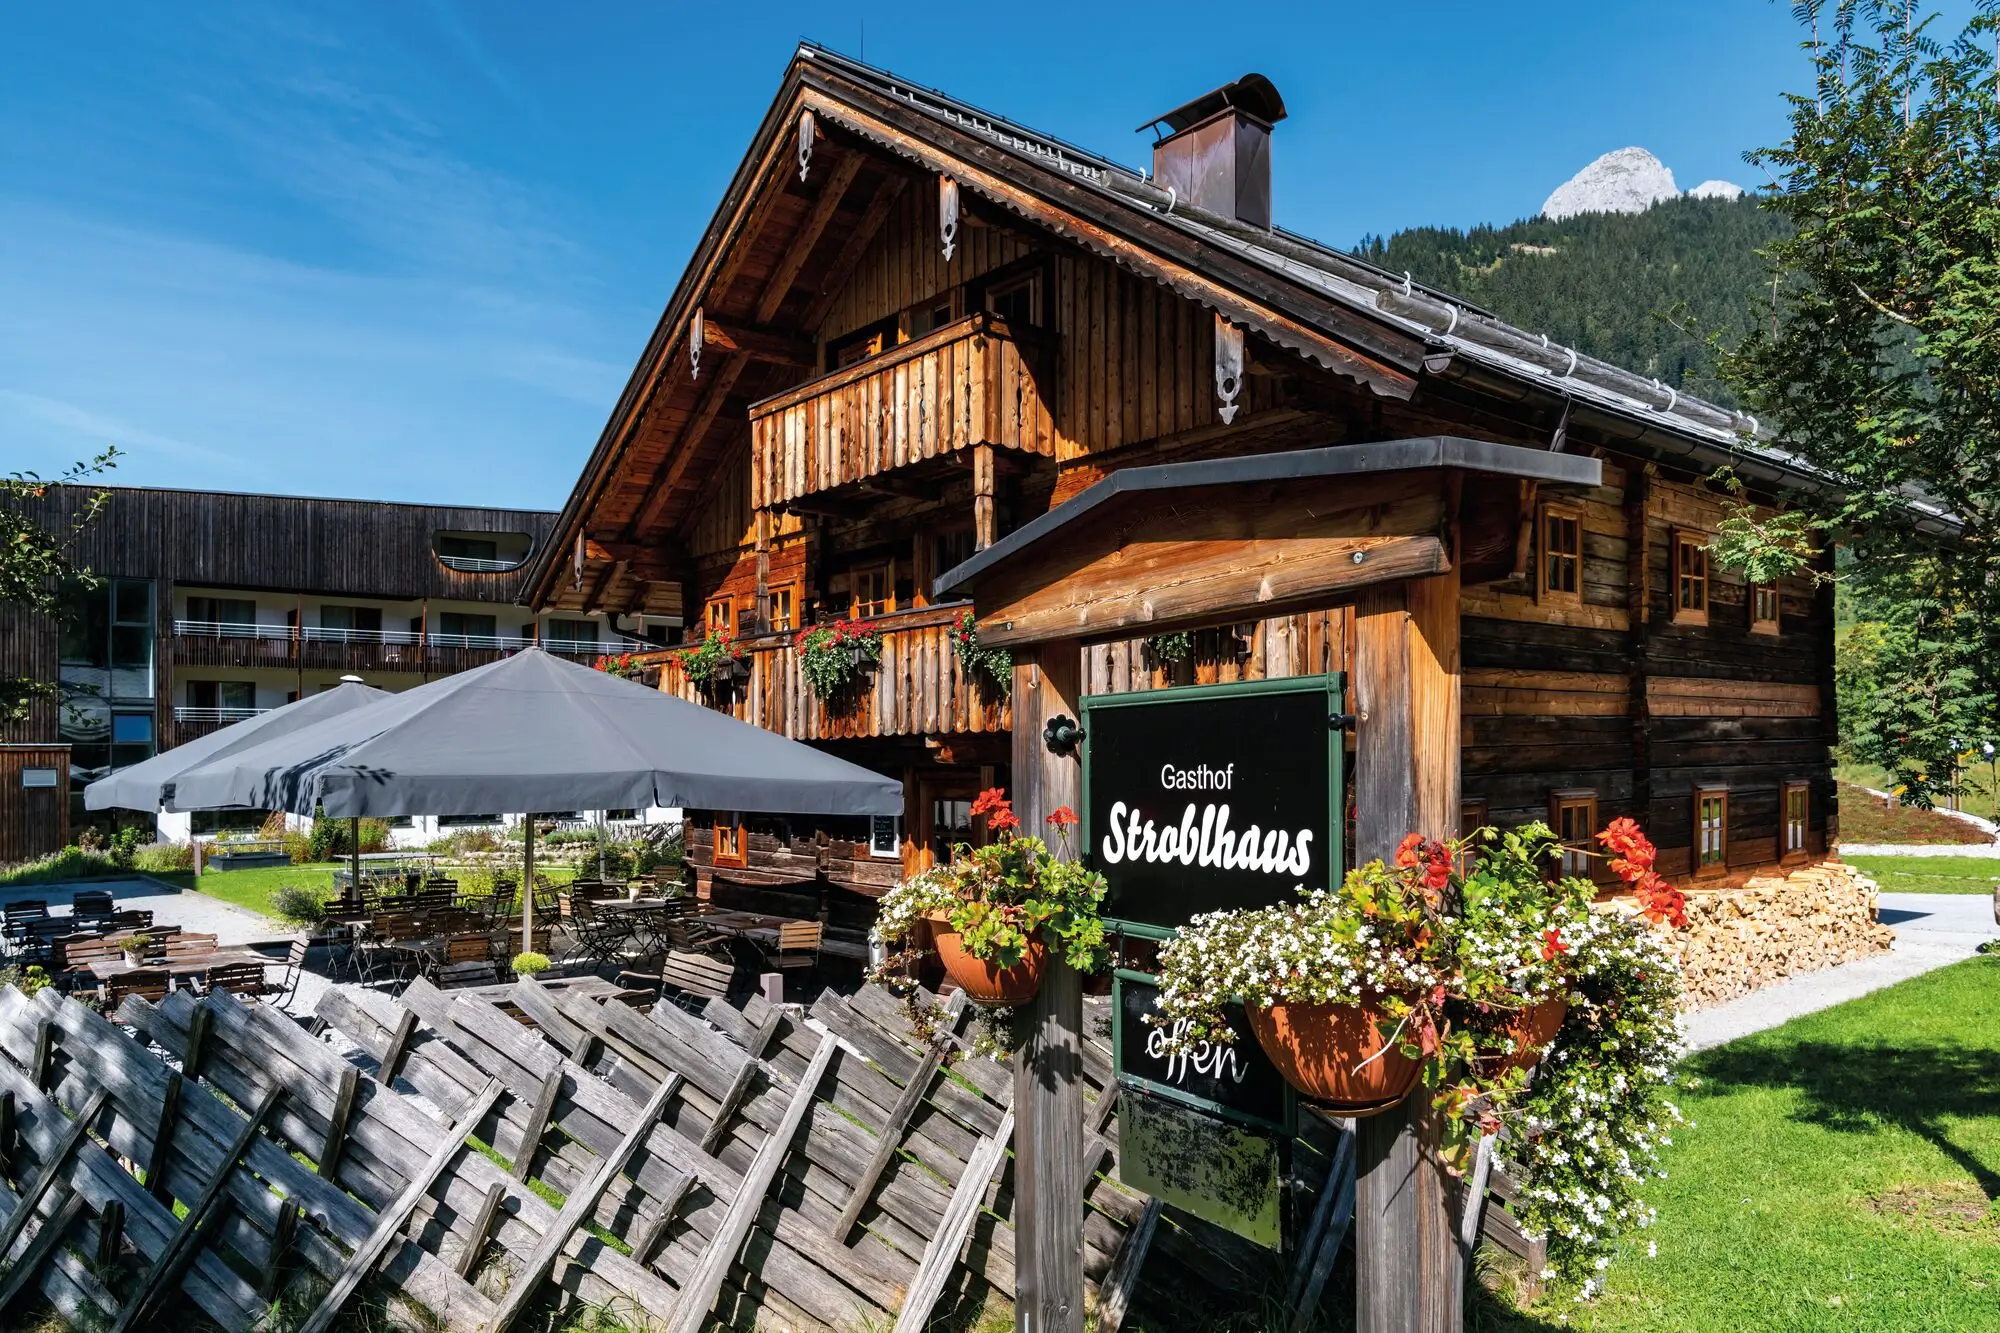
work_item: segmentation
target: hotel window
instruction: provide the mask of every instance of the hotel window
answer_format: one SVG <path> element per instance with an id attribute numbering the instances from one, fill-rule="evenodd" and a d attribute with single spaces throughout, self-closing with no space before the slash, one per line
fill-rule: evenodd
<path id="1" fill-rule="evenodd" d="M 776 632 L 789 632 L 797 628 L 797 590 L 794 585 L 770 588 L 768 595 L 768 625 L 770 630 Z"/>
<path id="2" fill-rule="evenodd" d="M 730 597 L 716 597 L 708 599 L 705 608 L 704 623 L 707 634 L 733 634 L 736 626 L 734 604 Z"/>
<path id="3" fill-rule="evenodd" d="M 1545 600 L 1580 602 L 1581 574 L 1581 521 L 1579 511 L 1551 505 L 1543 507 L 1540 525 L 1542 541 L 1539 594 Z"/>
<path id="4" fill-rule="evenodd" d="M 1696 875 L 1718 875 L 1726 872 L 1728 833 L 1728 791 L 1720 787 L 1696 787 L 1694 795 L 1694 867 Z"/>
<path id="5" fill-rule="evenodd" d="M 337 642 L 379 640 L 382 632 L 382 610 L 377 607 L 323 604 L 320 617 L 322 638 Z"/>
<path id="6" fill-rule="evenodd" d="M 248 711 L 255 708 L 255 685 L 250 682 L 203 680 L 189 680 L 187 684 L 188 705 L 197 708 Z"/>
<path id="7" fill-rule="evenodd" d="M 596 645 L 599 641 L 599 624 L 595 621 L 551 617 L 546 621 L 542 632 L 547 642 L 573 645 Z"/>
<path id="8" fill-rule="evenodd" d="M 1749 587 L 1750 619 L 1750 632 L 1774 635 L 1780 633 L 1780 608 L 1779 591 L 1776 583 L 1751 583 Z"/>
<path id="9" fill-rule="evenodd" d="M 984 308 L 1014 327 L 1030 327 L 1039 323 L 1039 275 L 1031 273 L 1011 280 L 993 284 L 986 289 Z"/>
<path id="10" fill-rule="evenodd" d="M 186 621 L 190 623 L 189 633 L 210 634 L 222 637 L 249 637 L 256 624 L 257 612 L 255 600 L 192 595 L 187 600 Z"/>
<path id="11" fill-rule="evenodd" d="M 1673 535 L 1671 551 L 1674 601 L 1672 620 L 1676 623 L 1707 625 L 1709 613 L 1709 556 L 1706 534 L 1676 530 Z"/>
<path id="12" fill-rule="evenodd" d="M 735 812 L 720 812 L 715 815 L 713 825 L 714 839 L 713 864 L 741 867 L 746 865 L 746 838 L 740 815 Z"/>
<path id="13" fill-rule="evenodd" d="M 887 563 L 858 569 L 850 574 L 852 617 L 865 618 L 886 614 L 896 609 L 892 569 Z"/>
<path id="14" fill-rule="evenodd" d="M 1567 789 L 1550 792 L 1551 824 L 1562 846 L 1558 867 L 1560 876 L 1566 878 L 1594 879 L 1597 859 L 1590 854 L 1593 837 L 1597 830 L 1597 798 L 1594 789 Z"/>
<path id="15" fill-rule="evenodd" d="M 1803 860 L 1809 855 L 1808 841 L 1810 798 L 1810 782 L 1794 779 L 1783 784 L 1783 822 L 1782 859 L 1787 862 Z"/>
<path id="16" fill-rule="evenodd" d="M 439 623 L 438 637 L 447 646 L 473 647 L 495 645 L 497 640 L 497 616 L 487 614 L 453 612 L 441 612 L 438 617 Z"/>

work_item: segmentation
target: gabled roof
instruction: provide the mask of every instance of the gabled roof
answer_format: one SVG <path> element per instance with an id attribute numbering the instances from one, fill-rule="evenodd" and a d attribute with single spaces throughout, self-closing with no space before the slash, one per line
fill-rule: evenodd
<path id="1" fill-rule="evenodd" d="M 1190 206 L 1139 171 L 814 44 L 800 46 L 769 111 L 558 521 L 557 535 L 529 570 L 523 598 L 544 602 L 589 506 L 617 468 L 653 391 L 678 353 L 684 366 L 688 325 L 709 283 L 750 224 L 755 197 L 797 166 L 786 149 L 801 111 L 922 171 L 950 175 L 962 189 L 1082 248 L 1149 277 L 1281 346 L 1385 397 L 1407 398 L 1421 379 L 1470 382 L 1514 398 L 1540 395 L 1637 452 L 1682 458 L 1701 471 L 1727 464 L 1752 481 L 1777 490 L 1826 489 L 1834 482 L 1767 439 L 1756 421 L 1515 327 L 1480 308 L 1279 227 L 1267 231 Z M 1941 508 L 1912 501 L 1927 526 L 1944 533 L 1957 526 Z"/>

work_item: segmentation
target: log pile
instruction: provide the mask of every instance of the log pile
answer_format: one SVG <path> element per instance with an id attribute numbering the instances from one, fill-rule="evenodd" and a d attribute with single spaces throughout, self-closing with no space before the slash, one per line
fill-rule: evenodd
<path id="1" fill-rule="evenodd" d="M 1876 921 L 1877 884 L 1858 869 L 1834 860 L 1779 875 L 1758 876 L 1738 887 L 1710 891 L 1686 890 L 1689 930 L 1673 933 L 1682 970 L 1683 1007 L 1691 1011 L 1711 1007 L 1796 976 L 1889 950 L 1894 933 Z"/>

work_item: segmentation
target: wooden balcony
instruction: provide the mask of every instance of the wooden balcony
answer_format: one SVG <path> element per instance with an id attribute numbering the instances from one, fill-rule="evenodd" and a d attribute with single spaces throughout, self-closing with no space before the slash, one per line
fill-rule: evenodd
<path id="1" fill-rule="evenodd" d="M 1003 320 L 982 311 L 852 366 L 751 405 L 753 507 L 781 509 L 805 497 L 980 446 L 1054 457 L 1054 342 L 1036 330 L 1010 330 Z"/>
<path id="2" fill-rule="evenodd" d="M 645 660 L 662 664 L 662 689 L 794 739 L 811 740 L 1004 732 L 1011 728 L 1010 702 L 999 686 L 985 680 L 968 680 L 950 643 L 949 629 L 966 607 L 957 604 L 890 614 L 873 621 L 884 631 L 880 666 L 861 680 L 849 698 L 823 702 L 804 680 L 790 633 L 743 638 L 750 678 L 725 691 L 711 691 L 688 682 L 670 654 L 651 655 Z"/>

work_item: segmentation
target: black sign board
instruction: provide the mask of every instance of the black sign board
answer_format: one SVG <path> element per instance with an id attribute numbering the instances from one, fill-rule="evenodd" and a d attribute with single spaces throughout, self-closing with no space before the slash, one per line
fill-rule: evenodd
<path id="1" fill-rule="evenodd" d="M 1199 912 L 1270 905 L 1289 899 L 1295 888 L 1331 886 L 1341 874 L 1342 734 L 1329 726 L 1329 716 L 1341 712 L 1342 680 L 1336 675 L 1085 697 L 1084 831 L 1089 863 L 1106 877 L 1105 917 L 1134 934 L 1165 935 Z"/>
<path id="2" fill-rule="evenodd" d="M 1115 1066 L 1123 1083 L 1244 1120 L 1284 1129 L 1291 1123 L 1288 1087 L 1251 1032 L 1240 1005 L 1228 1005 L 1224 1014 L 1238 1038 L 1233 1044 L 1200 1043 L 1190 1052 L 1168 1054 L 1161 1049 L 1168 1030 L 1146 1019 L 1159 1016 L 1154 1006 L 1159 986 L 1141 974 L 1121 971 L 1117 976 L 1114 1027 Z"/>

